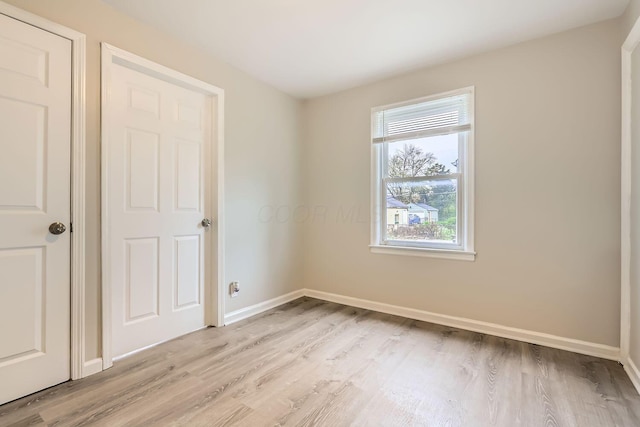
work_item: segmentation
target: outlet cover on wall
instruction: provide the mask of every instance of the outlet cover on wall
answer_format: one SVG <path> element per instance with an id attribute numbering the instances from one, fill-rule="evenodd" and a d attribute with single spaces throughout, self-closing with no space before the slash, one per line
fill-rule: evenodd
<path id="1" fill-rule="evenodd" d="M 232 282 L 230 285 L 229 290 L 230 296 L 233 298 L 238 296 L 240 291 L 240 289 L 239 282 Z"/>

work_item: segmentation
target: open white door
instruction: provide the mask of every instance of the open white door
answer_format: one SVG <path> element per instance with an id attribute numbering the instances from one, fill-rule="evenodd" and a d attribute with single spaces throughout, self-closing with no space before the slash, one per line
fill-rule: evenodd
<path id="1" fill-rule="evenodd" d="M 0 14 L 0 404 L 70 379 L 70 233 L 71 63 L 72 48 L 69 40 Z"/>
<path id="2" fill-rule="evenodd" d="M 211 151 L 213 143 L 212 122 L 214 99 L 209 95 L 125 62 L 113 61 L 103 75 L 106 96 L 103 114 L 105 181 L 106 212 L 103 237 L 106 244 L 105 280 L 111 291 L 111 320 L 112 356 L 117 357 L 207 326 L 205 284 L 213 282 L 211 261 L 216 236 L 215 224 L 207 225 L 205 221 L 214 220 L 211 176 L 215 174 Z"/>

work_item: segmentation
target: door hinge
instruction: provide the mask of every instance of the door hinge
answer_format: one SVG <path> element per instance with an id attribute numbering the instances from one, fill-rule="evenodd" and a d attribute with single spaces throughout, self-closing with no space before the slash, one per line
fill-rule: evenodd
<path id="1" fill-rule="evenodd" d="M 72 234 L 73 230 L 73 224 L 74 223 L 70 222 L 70 231 Z"/>

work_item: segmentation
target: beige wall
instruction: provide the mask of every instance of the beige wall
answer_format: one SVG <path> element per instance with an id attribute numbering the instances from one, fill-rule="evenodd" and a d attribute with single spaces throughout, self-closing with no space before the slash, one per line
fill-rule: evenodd
<path id="1" fill-rule="evenodd" d="M 120 13 L 97 0 L 7 0 L 10 3 L 86 34 L 88 43 L 87 110 L 87 322 L 88 359 L 99 356 L 100 255 L 99 154 L 99 41 L 107 42 L 220 87 L 226 90 L 226 282 L 241 281 L 241 297 L 227 300 L 227 313 L 303 287 L 617 346 L 619 331 L 619 255 L 620 28 L 640 14 L 640 0 L 633 0 L 625 19 L 597 24 L 305 102 L 302 110 L 300 102 L 201 52 Z M 373 254 L 369 253 L 369 211 L 370 107 L 468 86 L 476 86 L 476 262 L 465 262 Z M 540 205 L 551 214 L 539 219 Z"/>
<path id="2" fill-rule="evenodd" d="M 305 102 L 304 115 L 306 204 L 325 214 L 306 220 L 304 282 L 308 288 L 614 346 L 619 346 L 620 222 L 620 20 L 611 20 L 357 88 Z M 369 253 L 370 108 L 472 85 L 476 87 L 476 262 L 467 262 Z M 351 218 L 338 214 L 341 210 L 352 212 Z"/>
<path id="3" fill-rule="evenodd" d="M 104 41 L 225 89 L 226 103 L 225 113 L 226 125 L 225 161 L 227 237 L 226 254 L 226 282 L 240 281 L 242 290 L 238 298 L 227 300 L 227 312 L 263 301 L 294 290 L 301 283 L 301 235 L 298 224 L 290 222 L 265 222 L 258 217 L 262 205 L 297 205 L 301 196 L 299 159 L 300 155 L 299 130 L 300 102 L 250 77 L 242 72 L 133 19 L 126 16 L 97 0 L 8 0 L 11 4 L 86 34 L 87 38 L 87 214 L 87 360 L 100 355 L 100 252 L 100 203 L 99 89 L 100 81 L 100 42 Z"/>
<path id="4" fill-rule="evenodd" d="M 622 27 L 624 36 L 626 37 L 640 15 L 640 0 L 630 0 L 630 3 L 622 17 Z"/>

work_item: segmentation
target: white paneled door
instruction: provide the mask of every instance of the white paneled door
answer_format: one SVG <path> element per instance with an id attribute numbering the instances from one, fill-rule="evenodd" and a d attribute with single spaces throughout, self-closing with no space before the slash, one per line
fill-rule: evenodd
<path id="1" fill-rule="evenodd" d="M 109 167 L 106 178 L 107 212 L 105 233 L 108 240 L 108 277 L 112 291 L 112 355 L 116 357 L 205 327 L 205 253 L 211 233 L 203 223 L 211 211 L 209 198 L 212 101 L 211 97 L 114 62 L 106 79 L 108 90 L 104 124 L 108 143 L 106 163 Z"/>
<path id="2" fill-rule="evenodd" d="M 0 14 L 0 404 L 70 379 L 70 163 L 71 95 L 71 41 Z"/>

